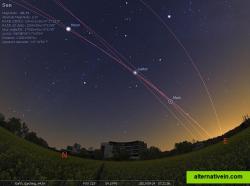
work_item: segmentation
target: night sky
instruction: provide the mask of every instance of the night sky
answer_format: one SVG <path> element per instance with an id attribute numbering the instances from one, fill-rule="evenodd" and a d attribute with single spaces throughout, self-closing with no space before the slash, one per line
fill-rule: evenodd
<path id="1" fill-rule="evenodd" d="M 184 140 L 193 140 L 184 128 L 144 85 L 137 79 L 135 74 L 128 71 L 104 53 L 91 45 L 80 41 L 76 36 L 57 26 L 56 31 L 45 35 L 50 43 L 42 45 L 0 45 L 0 111 L 8 117 L 15 116 L 20 118 L 28 124 L 29 128 L 48 141 L 49 145 L 60 148 L 77 142 L 86 147 L 99 147 L 101 142 L 113 140 L 118 141 L 144 140 L 149 146 L 153 145 L 165 150 L 173 147 L 174 143 Z M 199 69 L 211 94 L 224 132 L 240 124 L 243 115 L 250 114 L 250 0 L 144 0 L 148 5 L 159 15 L 172 30 L 185 47 Z M 201 126 L 213 136 L 221 135 L 211 103 L 199 77 L 182 47 L 157 17 L 139 0 L 79 0 L 69 1 L 63 0 L 62 3 L 103 38 L 128 59 L 128 63 L 136 67 L 136 73 L 142 74 L 150 81 L 166 93 L 170 98 L 174 96 L 182 98 L 174 101 L 199 122 Z M 33 5 L 55 17 L 66 25 L 80 23 L 51 0 L 29 0 Z M 84 28 L 71 28 L 98 45 L 97 39 Z M 191 128 L 191 124 L 182 118 L 184 124 L 193 131 L 196 139 L 206 139 L 207 135 L 201 136 Z M 180 117 L 171 104 L 165 104 Z M 15 5 L 13 9 L 23 9 Z"/>

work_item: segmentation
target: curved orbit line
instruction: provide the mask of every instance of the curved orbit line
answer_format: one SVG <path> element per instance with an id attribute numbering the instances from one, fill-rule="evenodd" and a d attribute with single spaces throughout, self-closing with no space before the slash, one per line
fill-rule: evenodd
<path id="1" fill-rule="evenodd" d="M 130 72 L 133 73 L 134 71 L 132 68 L 125 64 L 121 61 L 115 57 L 110 54 L 102 48 L 85 38 L 74 30 L 71 30 L 71 32 L 83 42 L 85 43 L 86 42 L 91 45 L 95 47 L 101 51 L 121 65 Z M 169 102 L 169 100 L 173 101 L 165 94 L 152 83 L 146 79 L 140 74 L 142 73 L 138 73 L 136 76 L 137 78 L 145 83 L 151 88 L 154 90 L 164 98 L 168 100 Z M 37 12 L 27 7 L 26 6 L 16 2 L 13 0 L 8 0 L 22 7 L 31 11 L 36 14 L 37 14 L 46 19 L 56 20 L 58 20 L 43 11 L 37 8 L 36 9 L 43 13 L 43 14 Z M 189 115 L 188 116 L 189 120 L 190 119 L 200 128 L 208 135 L 208 137 L 210 136 L 208 132 L 194 119 Z M 186 113 L 180 106 L 175 103 L 173 103 L 174 107 L 177 111 L 182 111 L 180 112 Z M 60 27 L 64 29 L 67 27 L 64 24 L 60 23 L 54 23 L 56 24 Z M 43 15 L 44 13 L 46 15 Z M 24 0 L 22 1 L 25 2 Z M 34 8 L 36 7 L 32 7 Z"/>

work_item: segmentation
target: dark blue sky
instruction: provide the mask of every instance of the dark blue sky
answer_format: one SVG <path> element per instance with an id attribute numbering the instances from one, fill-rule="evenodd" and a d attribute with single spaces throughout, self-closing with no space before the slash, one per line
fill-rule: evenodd
<path id="1" fill-rule="evenodd" d="M 141 140 L 164 149 L 170 148 L 175 142 L 191 138 L 181 125 L 133 75 L 112 59 L 93 46 L 80 42 L 78 38 L 58 26 L 55 31 L 44 36 L 50 43 L 43 45 L 0 45 L 0 83 L 1 87 L 0 96 L 0 111 L 9 116 L 16 116 L 27 122 L 28 126 L 48 141 L 51 146 L 62 147 L 77 141 L 85 147 L 91 146 L 98 147 L 100 142 L 112 140 L 118 141 Z M 246 0 L 189 0 L 185 1 L 177 0 L 145 0 L 169 26 L 183 44 L 193 58 L 206 82 L 211 93 L 220 118 L 223 132 L 239 124 L 242 115 L 249 113 L 249 85 L 250 15 L 250 2 Z M 197 120 L 211 135 L 219 135 L 218 126 L 207 95 L 197 74 L 185 53 L 178 43 L 156 16 L 138 0 L 76 0 L 74 1 L 61 1 L 68 8 L 120 52 L 138 69 L 144 69 L 143 73 L 148 79 L 167 93 L 170 97 L 177 96 L 182 98 L 175 102 Z M 33 5 L 55 17 L 66 25 L 70 25 L 79 22 L 61 9 L 53 1 L 29 0 Z M 84 28 L 71 28 L 97 44 L 97 39 L 89 34 Z M 206 136 L 198 136 L 191 124 L 182 118 L 185 125 L 194 132 L 196 139 L 205 139 Z M 13 9 L 22 10 L 19 6 L 14 5 Z"/>

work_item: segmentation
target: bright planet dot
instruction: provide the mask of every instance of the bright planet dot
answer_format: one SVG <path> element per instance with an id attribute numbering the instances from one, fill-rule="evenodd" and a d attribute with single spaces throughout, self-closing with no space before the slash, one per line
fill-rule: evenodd
<path id="1" fill-rule="evenodd" d="M 67 26 L 66 29 L 67 32 L 70 32 L 71 31 L 71 27 Z"/>
<path id="2" fill-rule="evenodd" d="M 169 19 L 172 17 L 169 13 L 168 18 Z"/>
<path id="3" fill-rule="evenodd" d="M 133 72 L 134 75 L 137 75 L 138 73 L 135 69 Z"/>

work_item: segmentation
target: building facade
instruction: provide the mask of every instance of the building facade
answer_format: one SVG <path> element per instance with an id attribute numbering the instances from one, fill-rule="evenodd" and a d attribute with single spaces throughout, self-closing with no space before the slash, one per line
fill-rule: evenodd
<path id="1" fill-rule="evenodd" d="M 104 159 L 111 158 L 112 158 L 116 155 L 114 154 L 120 154 L 125 152 L 129 157 L 129 159 L 140 159 L 140 154 L 147 149 L 147 144 L 142 141 L 121 142 L 116 142 L 110 141 L 111 142 L 102 143 L 101 146 L 101 150 L 103 154 Z"/>
<path id="2" fill-rule="evenodd" d="M 81 145 L 76 143 L 72 146 L 67 146 L 67 151 L 72 154 L 79 154 L 81 149 Z"/>

